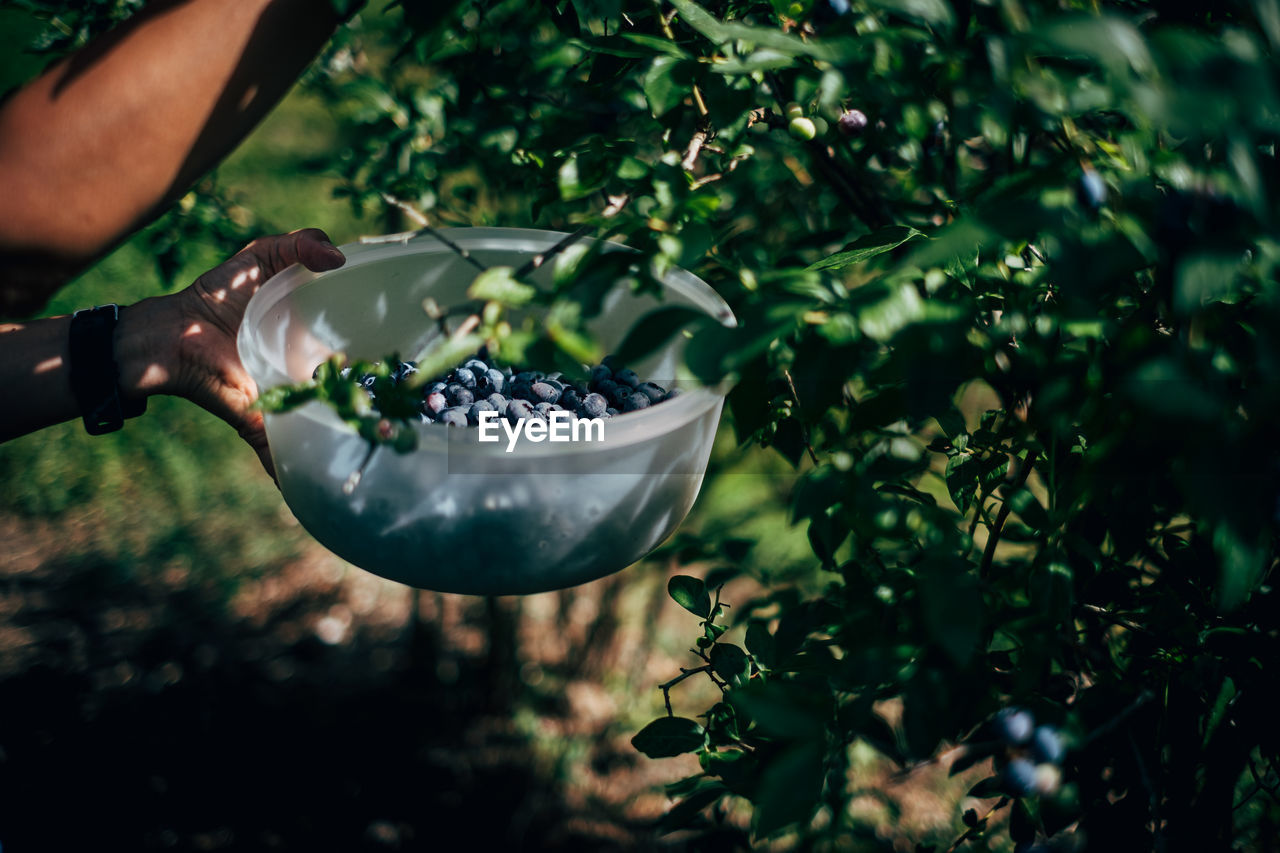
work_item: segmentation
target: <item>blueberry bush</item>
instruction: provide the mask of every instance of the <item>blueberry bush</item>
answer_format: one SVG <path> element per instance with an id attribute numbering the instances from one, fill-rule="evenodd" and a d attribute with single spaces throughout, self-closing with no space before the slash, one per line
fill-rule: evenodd
<path id="1" fill-rule="evenodd" d="M 494 329 L 512 363 L 588 363 L 601 354 L 581 331 L 595 287 L 629 275 L 643 288 L 675 266 L 695 271 L 729 301 L 740 323 L 730 330 L 666 309 L 639 319 L 627 344 L 629 358 L 684 328 L 693 370 L 707 382 L 734 379 L 725 421 L 738 441 L 782 456 L 794 470 L 788 510 L 813 547 L 807 568 L 775 573 L 747 558 L 756 542 L 678 533 L 665 552 L 703 572 L 673 577 L 670 598 L 692 614 L 690 663 L 660 687 L 668 712 L 634 733 L 634 747 L 654 760 L 694 753 L 702 771 L 675 785 L 663 829 L 729 845 L 782 839 L 802 849 L 1261 850 L 1280 819 L 1280 747 L 1268 685 L 1280 666 L 1275 589 L 1280 359 L 1280 302 L 1276 293 L 1280 6 L 1273 0 L 1227 0 L 1210 8 L 1129 0 L 482 0 L 394 3 L 394 26 L 370 26 L 359 3 L 333 1 L 349 20 L 306 80 L 340 122 L 345 145 L 312 165 L 341 179 L 340 196 L 382 232 L 465 224 L 539 227 L 627 242 L 639 260 L 565 249 L 565 280 L 538 329 Z M 990 766 L 954 838 L 885 838 L 850 808 L 849 761 L 856 746 L 904 769 L 946 760 L 953 770 Z M 688 707 L 681 684 L 710 679 L 720 701 Z M 746 574 L 756 583 L 751 598 L 722 602 L 721 586 Z M 745 832 L 728 814 L 746 806 L 752 816 Z"/>

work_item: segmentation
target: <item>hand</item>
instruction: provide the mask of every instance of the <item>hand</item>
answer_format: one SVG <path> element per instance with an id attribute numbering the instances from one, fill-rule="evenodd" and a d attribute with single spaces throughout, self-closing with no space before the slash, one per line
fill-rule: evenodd
<path id="1" fill-rule="evenodd" d="M 275 477 L 266 439 L 262 414 L 252 408 L 259 391 L 239 360 L 236 344 L 237 333 L 250 298 L 270 277 L 297 262 L 316 272 L 340 267 L 346 259 L 320 229 L 306 229 L 256 240 L 227 261 L 199 277 L 192 285 L 174 296 L 180 312 L 182 332 L 177 342 L 170 392 L 187 398 L 231 424 L 255 450 L 268 473 Z"/>

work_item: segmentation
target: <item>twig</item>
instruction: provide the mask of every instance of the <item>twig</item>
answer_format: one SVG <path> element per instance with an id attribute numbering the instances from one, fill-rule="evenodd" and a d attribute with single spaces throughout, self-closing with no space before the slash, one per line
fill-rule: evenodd
<path id="1" fill-rule="evenodd" d="M 711 664 L 707 664 L 693 669 L 687 669 L 681 666 L 681 674 L 669 681 L 658 686 L 663 692 L 665 705 L 668 716 L 675 716 L 670 698 L 670 690 L 676 685 L 687 678 L 694 675 L 705 672 L 710 674 L 712 670 Z"/>
<path id="2" fill-rule="evenodd" d="M 481 271 L 488 269 L 476 260 L 465 248 L 457 245 L 431 226 L 426 216 L 411 205 L 383 191 L 380 196 L 386 203 L 399 209 L 421 226 L 418 231 L 402 233 L 381 238 L 362 238 L 361 243 L 405 242 L 424 233 L 429 234 L 439 240 L 454 252 Z"/>
<path id="3" fill-rule="evenodd" d="M 681 167 L 685 172 L 692 172 L 699 156 L 709 137 L 710 129 L 710 124 L 705 115 L 700 122 L 698 128 L 691 138 L 682 158 Z"/>
<path id="4" fill-rule="evenodd" d="M 365 470 L 370 463 L 374 454 L 381 445 L 374 443 L 370 444 L 362 461 L 358 467 L 348 476 L 342 487 L 343 494 L 348 496 L 352 494 L 361 481 L 364 474 Z"/>
<path id="5" fill-rule="evenodd" d="M 662 30 L 665 37 L 674 44 L 677 40 L 672 29 L 671 24 L 676 15 L 676 10 L 672 10 L 670 14 L 666 16 L 662 15 L 661 0 L 654 0 L 653 4 Z M 709 112 L 704 99 L 697 84 L 691 85 L 691 91 L 695 106 L 700 116 L 705 118 Z"/>
<path id="6" fill-rule="evenodd" d="M 800 425 L 805 447 L 813 463 L 818 466 L 820 462 L 811 443 L 808 429 L 803 420 L 800 402 L 797 391 L 789 371 L 784 368 L 783 375 L 787 383 L 788 389 L 796 408 L 796 416 Z"/>
<path id="7" fill-rule="evenodd" d="M 1008 491 L 995 520 L 990 529 L 978 575 L 985 579 L 989 573 L 1002 529 L 1012 509 L 1011 498 L 1025 483 L 1034 465 L 1037 455 L 1034 451 L 1030 451 L 1022 460 L 1022 467 L 1017 474 Z"/>
<path id="8" fill-rule="evenodd" d="M 963 835 L 956 839 L 948 849 L 946 853 L 954 853 L 959 847 L 963 843 L 981 832 L 985 830 L 985 823 L 993 813 L 1009 804 L 1010 800 L 1008 797 L 1002 797 L 997 802 L 980 817 L 976 821 L 974 826 L 968 828 Z"/>
<path id="9" fill-rule="evenodd" d="M 591 233 L 593 226 L 584 225 L 572 233 L 568 234 L 548 250 L 533 257 L 513 273 L 515 278 L 520 279 L 544 265 L 546 261 L 554 257 L 584 237 Z M 608 196 L 608 204 L 602 212 L 602 216 L 607 219 L 617 215 L 626 205 L 630 199 L 629 193 L 618 196 Z"/>

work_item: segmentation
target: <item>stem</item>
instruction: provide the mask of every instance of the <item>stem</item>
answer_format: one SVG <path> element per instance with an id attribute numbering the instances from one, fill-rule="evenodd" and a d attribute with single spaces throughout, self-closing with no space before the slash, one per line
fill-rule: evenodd
<path id="1" fill-rule="evenodd" d="M 1030 451 L 1022 460 L 1022 466 L 1011 485 L 1007 496 L 1003 502 L 994 523 L 991 527 L 979 571 L 980 576 L 984 579 L 988 576 L 1003 526 L 1012 510 L 1010 500 L 1013 494 L 1025 484 L 1030 472 L 1034 466 L 1036 456 L 1035 451 Z"/>
<path id="2" fill-rule="evenodd" d="M 815 466 L 820 464 L 819 460 L 810 440 L 808 428 L 803 419 L 800 400 L 789 370 L 783 368 L 783 375 L 787 383 L 790 395 L 796 406 L 796 415 L 801 427 L 802 435 L 807 452 Z"/>
<path id="3" fill-rule="evenodd" d="M 962 843 L 979 834 L 984 830 L 984 822 L 989 819 L 992 814 L 998 810 L 1008 805 L 1011 800 L 1007 797 L 1002 797 L 978 819 L 976 826 L 968 828 L 965 833 L 954 841 L 947 851 L 947 853 L 954 853 Z"/>
<path id="4" fill-rule="evenodd" d="M 707 664 L 693 669 L 688 669 L 681 667 L 681 674 L 669 681 L 659 685 L 659 689 L 663 691 L 665 705 L 668 716 L 674 716 L 674 712 L 670 700 L 670 691 L 673 687 L 687 678 L 697 674 L 705 672 L 710 674 L 712 670 L 711 664 Z"/>
<path id="5" fill-rule="evenodd" d="M 455 253 L 482 272 L 488 269 L 479 262 L 464 248 L 457 245 L 431 226 L 426 216 L 410 204 L 384 192 L 380 195 L 386 203 L 398 208 L 422 227 L 417 231 L 371 238 L 362 238 L 361 243 L 405 242 L 424 233 L 429 234 L 442 242 Z"/>

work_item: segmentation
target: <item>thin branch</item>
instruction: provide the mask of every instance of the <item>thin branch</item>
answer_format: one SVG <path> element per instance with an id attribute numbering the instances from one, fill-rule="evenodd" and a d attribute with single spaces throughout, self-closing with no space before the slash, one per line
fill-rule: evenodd
<path id="1" fill-rule="evenodd" d="M 1011 501 L 1012 496 L 1024 485 L 1035 463 L 1037 454 L 1033 451 L 1029 451 L 1022 461 L 1022 467 L 1011 484 L 1006 497 L 1003 502 L 995 520 L 990 529 L 979 571 L 980 578 L 986 578 L 990 570 L 1003 526 L 1012 510 Z"/>
<path id="2" fill-rule="evenodd" d="M 697 160 L 710 135 L 710 124 L 705 115 L 700 122 L 698 128 L 691 138 L 682 158 L 681 167 L 685 172 L 692 172 L 696 166 Z"/>
<path id="3" fill-rule="evenodd" d="M 429 234 L 442 242 L 455 253 L 482 272 L 488 269 L 476 260 L 467 250 L 451 241 L 439 231 L 431 226 L 426 216 L 410 204 L 384 192 L 380 195 L 386 203 L 399 209 L 422 227 L 416 231 L 371 238 L 362 238 L 361 243 L 376 243 L 405 242 L 424 233 Z"/>
<path id="4" fill-rule="evenodd" d="M 566 236 L 546 251 L 535 256 L 515 271 L 514 277 L 520 279 L 528 275 L 542 266 L 550 259 L 554 257 L 581 239 L 589 235 L 595 228 L 591 225 L 584 225 Z M 630 200 L 629 194 L 623 194 L 618 196 L 609 196 L 607 205 L 602 212 L 603 218 L 608 219 L 618 214 Z"/>
<path id="5" fill-rule="evenodd" d="M 796 416 L 799 423 L 806 450 L 815 466 L 821 464 L 810 440 L 809 431 L 803 420 L 799 397 L 789 370 L 783 368 L 783 375 L 786 381 L 790 395 L 796 406 Z"/>
<path id="6" fill-rule="evenodd" d="M 688 669 L 681 667 L 681 674 L 669 681 L 659 685 L 659 689 L 663 691 L 665 705 L 668 716 L 675 716 L 670 698 L 670 690 L 675 686 L 687 678 L 697 674 L 705 672 L 710 674 L 712 670 L 711 664 L 707 664 L 693 669 Z"/>
<path id="7" fill-rule="evenodd" d="M 985 822 L 998 810 L 1008 805 L 1012 801 L 1007 797 L 1002 797 L 977 820 L 974 826 L 968 828 L 965 833 L 955 840 L 948 849 L 946 853 L 954 853 L 961 844 L 985 830 Z"/>

